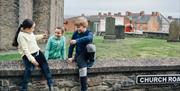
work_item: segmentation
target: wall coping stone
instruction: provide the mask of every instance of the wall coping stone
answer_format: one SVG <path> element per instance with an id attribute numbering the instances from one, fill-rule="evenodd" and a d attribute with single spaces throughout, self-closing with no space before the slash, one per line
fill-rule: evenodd
<path id="1" fill-rule="evenodd" d="M 88 69 L 88 73 L 91 74 L 105 73 L 118 72 L 130 72 L 137 71 L 135 72 L 153 71 L 175 71 L 180 69 L 180 58 L 141 58 L 133 59 L 121 58 L 123 59 L 118 59 L 100 60 L 96 61 L 95 65 L 92 68 Z M 76 66 L 75 63 L 68 64 L 68 63 L 64 61 L 50 60 L 52 61 L 48 61 L 52 74 L 53 75 L 59 75 L 64 74 L 62 75 L 67 75 L 72 74 L 70 75 L 77 74 L 78 74 L 78 71 Z M 9 76 L 22 76 L 24 69 L 23 65 L 21 61 L 1 61 L 0 64 L 0 77 Z M 39 69 L 39 68 L 36 67 L 32 74 L 33 76 L 38 75 L 41 73 Z"/>

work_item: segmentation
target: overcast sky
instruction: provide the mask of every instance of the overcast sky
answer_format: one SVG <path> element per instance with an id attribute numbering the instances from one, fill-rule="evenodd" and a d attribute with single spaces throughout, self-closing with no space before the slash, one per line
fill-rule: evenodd
<path id="1" fill-rule="evenodd" d="M 150 13 L 155 11 L 159 12 L 165 16 L 172 16 L 178 18 L 180 18 L 180 0 L 64 0 L 64 8 L 65 6 L 64 12 L 65 16 L 68 15 L 80 15 L 83 13 L 86 15 L 93 15 L 98 14 L 98 12 L 106 13 L 109 12 L 115 13 L 120 12 L 124 15 L 126 11 L 136 12 L 135 13 L 142 11 L 145 11 L 145 13 Z"/>

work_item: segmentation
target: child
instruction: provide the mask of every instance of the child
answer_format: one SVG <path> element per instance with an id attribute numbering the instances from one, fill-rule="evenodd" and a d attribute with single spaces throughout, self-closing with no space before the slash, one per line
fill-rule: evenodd
<path id="1" fill-rule="evenodd" d="M 88 23 L 88 22 L 86 18 L 84 17 L 79 17 L 75 20 L 75 24 L 77 28 L 77 31 L 74 32 L 72 36 L 72 39 L 70 41 L 70 45 L 68 55 L 68 61 L 76 60 L 74 61 L 76 62 L 79 69 L 79 74 L 81 87 L 81 91 L 87 91 L 87 68 L 92 66 L 93 62 L 94 62 L 94 55 L 93 56 L 92 54 L 93 59 L 88 60 L 90 59 L 87 56 L 87 51 L 88 53 L 87 49 L 90 49 L 90 52 L 93 52 L 93 54 L 94 54 L 94 49 L 95 50 L 93 47 L 91 50 L 91 48 L 92 46 L 88 44 L 92 44 L 93 38 L 93 34 L 88 29 L 87 31 Z M 72 56 L 74 47 L 76 47 L 76 51 L 74 59 Z"/>
<path id="2" fill-rule="evenodd" d="M 38 40 L 46 37 L 46 34 L 42 35 L 34 35 L 33 31 L 34 31 L 35 24 L 32 20 L 28 19 L 25 19 L 21 25 L 19 27 L 17 31 L 12 45 L 16 47 L 18 47 L 20 54 L 22 54 L 22 57 L 25 68 L 25 71 L 24 71 L 22 83 L 20 91 L 27 91 L 28 82 L 29 82 L 31 74 L 34 68 L 34 66 L 39 66 L 44 74 L 47 81 L 47 83 L 49 87 L 49 91 L 52 91 L 52 83 L 53 83 L 51 74 L 49 68 L 48 64 L 42 52 L 41 52 L 36 40 Z"/>
<path id="3" fill-rule="evenodd" d="M 51 36 L 48 40 L 48 42 L 46 46 L 45 55 L 45 56 L 47 60 L 50 59 L 54 59 L 65 60 L 66 58 L 66 41 L 64 35 L 63 37 L 64 32 L 64 28 L 62 27 L 57 27 L 54 32 L 55 32 L 55 35 Z"/>

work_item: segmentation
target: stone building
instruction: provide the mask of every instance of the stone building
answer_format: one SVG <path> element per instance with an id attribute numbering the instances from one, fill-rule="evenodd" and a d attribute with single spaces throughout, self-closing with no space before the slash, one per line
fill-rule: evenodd
<path id="1" fill-rule="evenodd" d="M 52 31 L 55 27 L 59 26 L 63 26 L 64 8 L 64 0 L 0 0 L 0 50 L 4 50 L 13 49 L 13 47 L 11 46 L 14 35 L 17 30 L 19 24 L 21 24 L 24 19 L 28 18 L 34 20 L 36 24 L 36 32 L 34 33 L 40 33 L 47 32 L 50 34 L 54 33 Z"/>

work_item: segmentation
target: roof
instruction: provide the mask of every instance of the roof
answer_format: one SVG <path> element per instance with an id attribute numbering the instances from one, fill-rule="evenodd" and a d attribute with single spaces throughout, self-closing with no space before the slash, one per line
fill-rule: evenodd
<path id="1" fill-rule="evenodd" d="M 148 22 L 151 17 L 151 15 L 149 14 L 145 14 L 141 16 L 140 17 L 140 13 L 133 13 L 129 16 L 126 17 L 128 18 L 136 23 L 148 23 Z M 158 17 L 158 22 L 162 21 L 161 20 L 159 16 Z"/>
<path id="2" fill-rule="evenodd" d="M 87 19 L 92 22 L 99 22 L 101 17 L 97 15 L 93 15 L 91 16 L 87 16 Z"/>
<path id="3" fill-rule="evenodd" d="M 99 22 L 102 17 L 101 15 L 101 17 L 97 15 L 92 15 L 90 16 L 84 16 L 90 21 L 95 22 Z M 73 17 L 65 19 L 66 20 L 72 21 L 76 19 L 76 18 L 80 16 L 76 16 L 74 17 Z"/>

